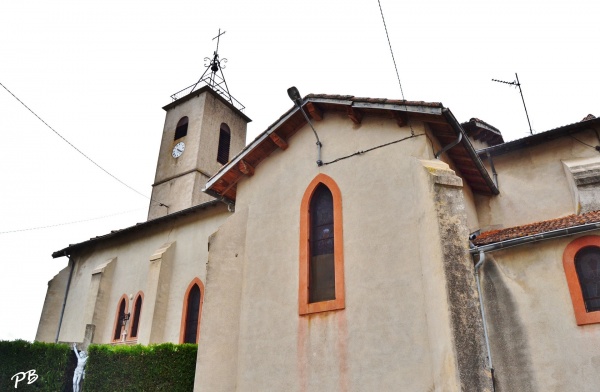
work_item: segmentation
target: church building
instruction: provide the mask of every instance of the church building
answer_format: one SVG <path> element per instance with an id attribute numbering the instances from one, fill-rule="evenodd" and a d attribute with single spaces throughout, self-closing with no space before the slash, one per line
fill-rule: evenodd
<path id="1" fill-rule="evenodd" d="M 111 344 L 198 343 L 195 391 L 596 391 L 600 380 L 600 121 L 592 116 L 572 124 L 505 143 L 499 130 L 477 118 L 461 123 L 441 103 L 310 94 L 302 98 L 291 93 L 294 106 L 246 146 L 246 125 L 250 120 L 219 78 L 218 54 L 214 57 L 210 76 L 181 93 L 168 105 L 147 221 L 57 250 L 52 257 L 67 257 L 70 263 L 50 281 L 35 340 Z"/>

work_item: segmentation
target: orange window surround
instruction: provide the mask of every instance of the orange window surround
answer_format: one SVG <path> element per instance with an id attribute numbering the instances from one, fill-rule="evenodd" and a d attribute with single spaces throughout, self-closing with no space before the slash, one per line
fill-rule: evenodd
<path id="1" fill-rule="evenodd" d="M 197 322 L 195 326 L 196 329 L 195 334 L 195 343 L 197 344 L 199 340 L 200 334 L 200 330 L 202 307 L 204 296 L 204 286 L 199 278 L 194 278 L 185 291 L 180 330 L 180 336 L 179 343 L 185 343 L 185 339 L 186 333 L 186 329 L 188 314 L 188 309 L 190 305 L 190 295 L 195 286 L 199 289 L 199 295 L 200 295 L 198 308 L 197 311 Z"/>
<path id="2" fill-rule="evenodd" d="M 123 294 L 119 300 L 117 305 L 114 323 L 112 331 L 113 331 L 112 342 L 117 342 L 121 340 L 122 333 L 123 329 L 123 316 L 128 313 L 129 304 L 129 300 L 127 294 Z"/>
<path id="3" fill-rule="evenodd" d="M 139 333 L 139 327 L 141 312 L 143 305 L 143 298 L 144 296 L 142 291 L 139 291 L 136 295 L 133 304 L 133 311 L 130 317 L 129 326 L 129 330 L 127 336 L 127 340 L 137 340 Z"/>
<path id="4" fill-rule="evenodd" d="M 299 279 L 299 295 L 298 299 L 300 315 L 343 309 L 345 308 L 344 271 L 343 242 L 342 201 L 340 189 L 332 178 L 322 173 L 314 178 L 308 186 L 301 201 L 300 220 Z M 333 200 L 333 221 L 334 255 L 335 295 L 334 299 L 317 302 L 310 302 L 309 297 L 311 249 L 311 225 L 310 208 L 312 196 L 321 184 L 330 190 Z"/>
<path id="5" fill-rule="evenodd" d="M 563 264 L 575 314 L 577 325 L 583 325 L 596 323 L 600 323 L 600 311 L 587 311 L 580 281 L 576 268 L 576 261 L 577 253 L 584 248 L 591 247 L 596 247 L 600 248 L 600 236 L 587 235 L 576 239 L 567 245 L 563 254 Z"/>

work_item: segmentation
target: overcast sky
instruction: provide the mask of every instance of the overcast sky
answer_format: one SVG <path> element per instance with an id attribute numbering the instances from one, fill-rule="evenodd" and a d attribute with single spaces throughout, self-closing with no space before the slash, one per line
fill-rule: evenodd
<path id="1" fill-rule="evenodd" d="M 293 105 L 287 98 L 286 89 L 295 84 L 302 94 L 320 93 L 401 99 L 401 95 L 377 1 L 329 0 L 279 1 L 63 1 L 22 0 L 0 2 L 0 82 L 63 136 L 102 167 L 143 194 L 150 196 L 164 119 L 163 106 L 169 103 L 171 94 L 197 81 L 204 70 L 204 58 L 212 56 L 219 28 L 227 32 L 220 41 L 220 57 L 228 59 L 224 72 L 231 94 L 246 106 L 245 114 L 252 119 L 247 132 L 250 141 Z M 578 121 L 590 113 L 599 115 L 598 94 L 598 2 L 580 0 L 562 1 L 381 1 L 406 100 L 441 102 L 462 122 L 475 116 L 499 128 L 507 140 L 526 136 L 529 130 L 518 89 L 490 81 L 494 78 L 513 82 L 518 72 L 533 129 L 539 132 Z M 67 258 L 51 259 L 51 253 L 72 244 L 147 220 L 148 200 L 108 176 L 57 136 L 4 89 L 0 87 L 0 168 L 1 172 L 0 233 L 0 339 L 34 339 L 49 279 L 67 265 Z"/>

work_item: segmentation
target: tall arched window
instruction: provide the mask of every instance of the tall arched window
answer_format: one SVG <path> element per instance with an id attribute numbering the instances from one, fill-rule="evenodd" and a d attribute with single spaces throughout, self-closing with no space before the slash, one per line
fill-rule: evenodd
<path id="1" fill-rule="evenodd" d="M 217 157 L 217 161 L 224 165 L 229 161 L 230 147 L 231 132 L 227 124 L 222 123 L 220 127 L 219 140 Z"/>
<path id="2" fill-rule="evenodd" d="M 575 264 L 578 277 L 581 288 L 583 298 L 587 312 L 600 311 L 600 247 L 594 246 L 587 246 L 578 251 L 575 257 Z"/>
<path id="3" fill-rule="evenodd" d="M 299 315 L 334 310 L 343 309 L 345 304 L 343 254 L 343 234 L 341 193 L 336 183 L 327 175 L 319 174 L 309 185 L 302 199 L 301 206 L 300 237 L 300 258 Z"/>
<path id="4" fill-rule="evenodd" d="M 123 295 L 120 299 L 118 303 L 117 312 L 115 318 L 114 326 L 113 331 L 114 331 L 113 336 L 113 341 L 117 341 L 121 339 L 121 336 L 126 322 L 125 317 L 127 313 L 128 307 L 128 299 L 126 295 Z"/>
<path id="5" fill-rule="evenodd" d="M 334 238 L 333 198 L 330 190 L 324 185 L 321 182 L 316 188 L 312 196 L 309 209 L 310 215 L 310 249 L 309 272 L 309 303 L 312 303 L 335 299 Z"/>
<path id="6" fill-rule="evenodd" d="M 200 324 L 204 287 L 201 281 L 196 277 L 190 284 L 185 292 L 183 309 L 182 314 L 182 320 L 180 332 L 180 343 L 198 343 Z"/>
<path id="7" fill-rule="evenodd" d="M 175 140 L 179 139 L 187 135 L 188 123 L 188 118 L 189 117 L 185 116 L 178 121 L 175 132 L 174 140 Z"/>
<path id="8" fill-rule="evenodd" d="M 132 318 L 130 322 L 130 327 L 129 338 L 132 339 L 137 338 L 138 336 L 139 325 L 143 300 L 143 293 L 139 292 L 136 297 L 134 301 Z"/>
<path id="9" fill-rule="evenodd" d="M 600 323 L 600 236 L 592 235 L 577 238 L 567 245 L 563 254 L 563 264 L 575 314 L 575 318 L 578 325 Z"/>

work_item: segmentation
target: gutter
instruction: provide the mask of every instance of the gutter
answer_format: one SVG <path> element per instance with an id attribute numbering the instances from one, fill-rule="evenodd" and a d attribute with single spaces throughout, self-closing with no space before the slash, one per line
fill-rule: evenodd
<path id="1" fill-rule="evenodd" d="M 481 252 L 489 252 L 541 241 L 551 239 L 577 234 L 600 229 L 600 222 L 596 222 L 577 226 L 550 231 L 518 238 L 501 241 L 490 244 L 480 246 L 476 246 L 470 249 L 471 255 L 479 254 Z"/>
<path id="2" fill-rule="evenodd" d="M 491 189 L 492 194 L 497 195 L 500 193 L 498 188 L 489 175 L 489 174 L 478 155 L 466 136 L 465 131 L 447 107 L 442 110 L 442 114 L 447 121 L 451 126 L 458 134 L 462 134 L 463 144 L 465 144 L 465 149 L 473 162 L 482 175 L 483 178 L 487 186 Z"/>

